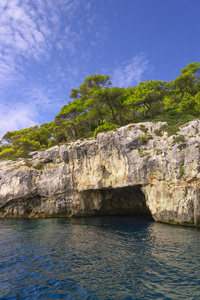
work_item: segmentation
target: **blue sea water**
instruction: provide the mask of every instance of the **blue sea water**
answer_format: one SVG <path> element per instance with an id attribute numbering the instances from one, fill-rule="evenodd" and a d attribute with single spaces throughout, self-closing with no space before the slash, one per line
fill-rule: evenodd
<path id="1" fill-rule="evenodd" d="M 115 299 L 200 299 L 200 229 L 162 224 L 129 217 L 116 217 L 106 217 L 71 219 L 48 219 L 0 220 L 0 299 Z"/>

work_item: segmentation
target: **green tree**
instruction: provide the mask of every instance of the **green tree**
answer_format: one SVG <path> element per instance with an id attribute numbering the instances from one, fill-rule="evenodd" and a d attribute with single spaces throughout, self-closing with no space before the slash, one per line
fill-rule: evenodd
<path id="1" fill-rule="evenodd" d="M 122 124 L 122 119 L 123 113 L 125 109 L 124 99 L 125 91 L 123 88 L 115 87 L 111 87 L 113 88 L 106 87 L 106 88 L 99 90 L 95 91 L 92 95 L 90 102 L 95 103 L 96 103 L 96 107 L 100 105 L 102 109 L 102 110 L 106 111 L 106 118 L 108 121 L 112 119 L 112 122 L 116 124 Z"/>
<path id="2" fill-rule="evenodd" d="M 6 157 L 9 159 L 15 159 L 19 157 L 27 157 L 29 152 L 37 150 L 42 150 L 46 149 L 49 140 L 51 136 L 50 132 L 43 126 L 42 125 L 39 129 L 39 126 L 36 126 L 20 130 L 18 131 L 8 132 L 4 135 L 2 139 L 3 143 L 5 143 L 6 147 L 2 149 L 0 157 Z M 7 149 L 6 151 L 4 150 Z"/>
<path id="3" fill-rule="evenodd" d="M 111 78 L 107 75 L 96 74 L 86 77 L 83 83 L 76 89 L 72 89 L 69 97 L 74 100 L 72 102 L 62 107 L 61 111 L 56 117 L 56 119 L 64 119 L 68 122 L 66 124 L 71 128 L 72 138 L 76 138 L 78 134 L 76 126 L 79 126 L 81 133 L 86 121 L 89 125 L 86 131 L 92 131 L 92 120 L 97 119 L 97 123 L 101 118 L 103 121 L 103 112 L 100 105 L 96 102 L 95 104 L 93 97 L 95 91 L 100 90 L 110 85 L 112 83 L 108 80 Z"/>
<path id="4" fill-rule="evenodd" d="M 162 81 L 158 81 L 152 80 L 150 81 L 142 82 L 137 86 L 132 89 L 132 91 L 126 101 L 126 104 L 132 107 L 134 111 L 135 110 L 138 109 L 142 107 L 145 113 L 145 108 L 150 111 L 150 112 L 152 119 L 155 115 L 155 109 L 154 105 L 156 104 L 156 105 L 160 104 L 166 92 L 166 82 Z"/>
<path id="5" fill-rule="evenodd" d="M 89 98 L 94 91 L 95 90 L 102 89 L 111 85 L 111 82 L 109 81 L 110 77 L 107 75 L 93 74 L 95 75 L 88 76 L 85 78 L 83 83 L 76 89 L 72 89 L 70 94 L 70 98 L 73 99 L 80 99 L 84 100 Z"/>
<path id="6" fill-rule="evenodd" d="M 190 94 L 186 92 L 185 91 L 184 95 L 179 104 L 179 110 L 180 112 L 192 114 L 196 112 L 197 106 L 197 102 L 195 101 L 195 97 L 194 97 Z"/>
<path id="7" fill-rule="evenodd" d="M 180 112 L 186 112 L 195 113 L 196 107 L 194 98 L 196 94 L 200 91 L 200 63 L 196 62 L 195 63 L 191 63 L 186 66 L 187 67 L 181 70 L 181 75 L 180 75 L 173 81 L 168 84 L 169 88 L 168 94 L 167 95 L 164 100 L 165 108 L 166 109 L 175 109 Z"/>
<path id="8" fill-rule="evenodd" d="M 187 67 L 181 70 L 181 75 L 176 78 L 171 84 L 171 88 L 176 90 L 176 93 L 181 95 L 183 97 L 185 92 L 190 94 L 193 96 L 199 91 L 200 83 L 200 63 L 198 62 L 194 62 L 196 63 L 191 63 L 186 66 Z"/>
<path id="9" fill-rule="evenodd" d="M 77 117 L 84 112 L 85 108 L 82 99 L 77 99 L 66 105 L 65 105 L 61 108 L 61 112 L 56 116 L 56 119 L 64 119 L 66 127 L 70 128 L 71 130 L 72 138 L 76 138 L 77 136 L 76 123 L 77 125 Z"/>

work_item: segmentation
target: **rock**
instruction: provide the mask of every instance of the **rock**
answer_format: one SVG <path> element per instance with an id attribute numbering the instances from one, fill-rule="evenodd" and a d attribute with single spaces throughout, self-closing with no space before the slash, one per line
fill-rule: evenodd
<path id="1" fill-rule="evenodd" d="M 176 136 L 184 135 L 184 142 L 178 142 L 165 131 L 161 137 L 156 134 L 166 122 L 159 122 L 155 124 L 150 122 L 134 124 L 130 124 L 115 131 L 97 134 L 97 139 L 91 138 L 87 140 L 74 142 L 67 146 L 56 146 L 44 151 L 30 153 L 32 157 L 27 165 L 24 160 L 0 162 L 0 217 L 56 217 L 83 216 L 109 214 L 140 214 L 151 215 L 155 221 L 192 226 L 200 226 L 200 183 L 199 179 L 200 161 L 200 135 L 200 120 L 194 120 L 182 126 Z M 35 169 L 36 164 L 41 164 L 41 170 Z"/>

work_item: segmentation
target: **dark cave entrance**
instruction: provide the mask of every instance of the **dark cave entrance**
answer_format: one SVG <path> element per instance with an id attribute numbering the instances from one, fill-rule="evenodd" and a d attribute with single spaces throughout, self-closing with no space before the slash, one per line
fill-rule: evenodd
<path id="1" fill-rule="evenodd" d="M 104 215 L 125 215 L 144 216 L 153 220 L 151 213 L 149 209 L 146 204 L 145 196 L 141 188 L 141 185 L 135 185 L 137 186 L 132 186 L 120 188 L 108 188 L 95 190 L 91 190 L 83 191 L 80 195 L 80 207 L 84 214 L 89 215 L 97 215 L 95 216 Z"/>

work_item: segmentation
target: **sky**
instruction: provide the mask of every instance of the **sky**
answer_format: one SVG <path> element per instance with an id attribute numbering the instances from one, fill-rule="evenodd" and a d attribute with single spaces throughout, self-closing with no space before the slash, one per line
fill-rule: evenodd
<path id="1" fill-rule="evenodd" d="M 109 75 L 113 86 L 119 86 L 124 87 L 137 85 L 139 82 L 154 79 L 170 81 L 176 78 L 184 67 L 191 62 L 200 62 L 200 0 L 194 0 L 0 0 L 0 138 L 8 131 L 12 131 L 53 121 L 55 116 L 60 112 L 62 106 L 69 102 L 69 95 L 72 88 L 78 88 L 88 75 L 96 74 Z"/>

